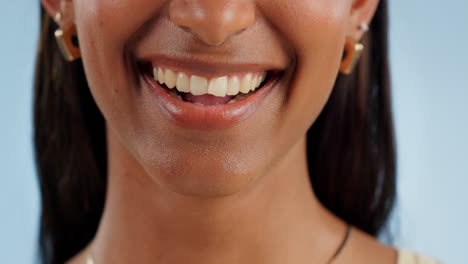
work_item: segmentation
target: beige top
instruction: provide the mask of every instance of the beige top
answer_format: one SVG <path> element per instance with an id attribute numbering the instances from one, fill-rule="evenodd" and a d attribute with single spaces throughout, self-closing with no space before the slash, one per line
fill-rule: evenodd
<path id="1" fill-rule="evenodd" d="M 416 254 L 405 249 L 398 249 L 398 264 L 442 264 L 442 262 L 437 261 L 434 259 L 427 256 Z"/>

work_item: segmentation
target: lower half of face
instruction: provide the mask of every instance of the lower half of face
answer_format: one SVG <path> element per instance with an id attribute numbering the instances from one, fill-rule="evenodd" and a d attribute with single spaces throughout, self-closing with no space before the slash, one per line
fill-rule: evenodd
<path id="1" fill-rule="evenodd" d="M 106 120 L 108 128 L 116 134 L 120 142 L 154 180 L 176 192 L 198 195 L 224 195 L 242 190 L 271 169 L 306 132 L 320 113 L 332 89 L 342 54 L 346 25 L 350 8 L 350 1 L 328 0 L 226 0 L 206 1 L 160 0 L 87 0 L 74 2 L 76 21 L 85 71 L 91 91 Z"/>

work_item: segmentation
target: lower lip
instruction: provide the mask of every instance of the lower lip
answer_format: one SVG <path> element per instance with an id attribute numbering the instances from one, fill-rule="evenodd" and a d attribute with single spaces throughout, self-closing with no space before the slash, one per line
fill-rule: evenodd
<path id="1" fill-rule="evenodd" d="M 211 130 L 228 128 L 234 126 L 242 121 L 247 119 L 254 114 L 271 91 L 278 82 L 279 77 L 275 76 L 268 81 L 263 87 L 251 95 L 239 101 L 225 105 L 207 106 L 198 105 L 180 100 L 174 97 L 156 81 L 151 77 L 144 75 L 149 84 L 152 91 L 156 96 L 155 100 L 165 116 L 170 120 L 174 122 L 181 127 L 200 130 Z"/>

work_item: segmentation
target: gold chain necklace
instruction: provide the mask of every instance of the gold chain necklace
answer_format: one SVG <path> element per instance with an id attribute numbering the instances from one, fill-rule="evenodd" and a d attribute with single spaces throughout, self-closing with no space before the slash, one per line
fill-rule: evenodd
<path id="1" fill-rule="evenodd" d="M 340 245 L 334 254 L 331 258 L 327 263 L 329 264 L 333 261 L 338 257 L 345 247 L 349 238 L 350 234 L 352 228 L 350 224 L 347 224 L 346 232 L 344 238 L 340 244 Z M 95 264 L 93 256 L 91 252 L 87 253 L 86 264 Z"/>

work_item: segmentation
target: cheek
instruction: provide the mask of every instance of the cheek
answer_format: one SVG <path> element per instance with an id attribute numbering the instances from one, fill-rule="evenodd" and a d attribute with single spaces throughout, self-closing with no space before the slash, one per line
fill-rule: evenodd
<path id="1" fill-rule="evenodd" d="M 336 79 L 342 55 L 351 5 L 351 1 L 343 0 L 296 0 L 290 1 L 276 0 L 264 4 L 270 21 L 275 21 L 275 25 L 290 44 L 295 56 L 295 71 L 289 89 L 285 118 L 285 122 L 289 122 L 301 125 L 301 129 L 307 130 L 319 115 L 331 92 Z"/>
<path id="2" fill-rule="evenodd" d="M 123 44 L 140 28 L 143 23 L 163 11 L 161 8 L 165 1 L 163 0 L 86 0 L 82 1 L 75 1 L 76 22 L 80 27 L 85 27 L 89 30 L 94 30 L 106 34 L 102 37 L 113 37 L 119 44 Z"/>
<path id="3" fill-rule="evenodd" d="M 134 38 L 142 28 L 143 23 L 156 15 L 165 1 L 147 0 L 83 0 L 74 2 L 75 12 L 75 22 L 77 26 L 81 53 L 87 80 L 95 101 L 108 121 L 123 118 L 132 122 L 130 117 L 126 116 L 134 106 L 134 100 L 136 89 L 127 89 L 136 86 L 136 79 L 128 76 L 135 76 L 134 69 L 132 60 L 128 57 L 127 48 L 130 39 Z"/>

